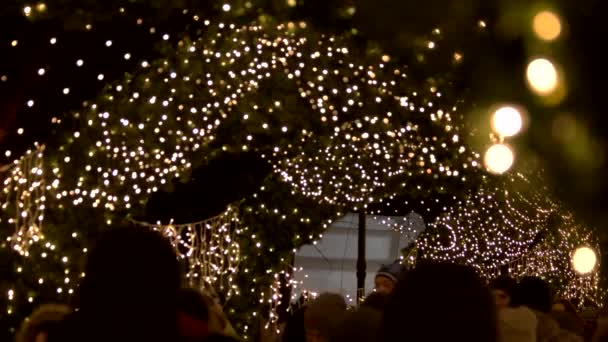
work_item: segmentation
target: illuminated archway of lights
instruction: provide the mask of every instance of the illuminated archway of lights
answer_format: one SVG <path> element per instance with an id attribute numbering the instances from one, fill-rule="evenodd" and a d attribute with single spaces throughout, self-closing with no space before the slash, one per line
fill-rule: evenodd
<path id="1" fill-rule="evenodd" d="M 555 229 L 545 236 L 544 241 L 530 250 L 523 256 L 506 264 L 510 274 L 517 278 L 527 275 L 536 275 L 548 280 L 558 292 L 558 295 L 565 298 L 577 300 L 578 305 L 582 306 L 589 302 L 598 306 L 603 305 L 605 294 L 600 287 L 600 275 L 597 267 L 590 272 L 583 275 L 579 274 L 572 262 L 571 257 L 582 244 L 593 249 L 596 253 L 599 252 L 599 242 L 593 231 L 576 223 L 571 214 L 566 211 L 561 211 Z M 498 269 L 489 272 L 494 275 L 498 274 Z"/>
<path id="2" fill-rule="evenodd" d="M 517 277 L 528 275 L 536 275 L 548 280 L 567 298 L 590 300 L 597 303 L 601 302 L 602 295 L 598 289 L 599 275 L 597 271 L 584 277 L 577 274 L 571 264 L 571 255 L 576 248 L 583 244 L 589 245 L 598 250 L 598 242 L 592 230 L 577 224 L 570 214 L 549 198 L 546 190 L 534 187 L 528 178 L 521 173 L 512 173 L 497 184 L 489 180 L 477 191 L 468 195 L 465 201 L 454 206 L 434 222 L 428 224 L 428 228 L 418 241 L 418 245 L 425 258 L 436 260 L 462 263 L 473 266 L 489 279 L 497 276 L 507 268 L 510 275 Z"/>
<path id="3" fill-rule="evenodd" d="M 363 65 L 355 63 L 347 48 L 340 48 L 339 41 L 331 37 L 318 43 L 321 47 L 311 55 L 313 63 L 298 62 L 288 66 L 288 78 L 293 74 L 301 96 L 318 116 L 320 124 L 326 127 L 324 134 L 302 130 L 300 144 L 287 151 L 275 150 L 273 156 L 280 157 L 273 165 L 276 172 L 299 192 L 324 203 L 360 207 L 378 200 L 390 192 L 386 182 L 395 177 L 426 175 L 430 178 L 462 176 L 465 168 L 476 166 L 475 155 L 464 146 L 460 134 L 459 115 L 452 115 L 456 108 L 443 103 L 442 93 L 434 86 L 429 85 L 427 89 L 413 89 L 405 73 L 405 69 L 380 60 L 374 64 Z M 416 183 L 406 184 L 414 191 Z"/>
<path id="4" fill-rule="evenodd" d="M 194 39 L 183 38 L 175 47 L 167 42 L 162 43 L 163 58 L 153 61 L 139 61 L 139 67 L 120 81 L 109 84 L 99 97 L 86 103 L 81 110 L 70 113 L 71 118 L 55 117 L 58 142 L 48 146 L 35 171 L 19 160 L 14 167 L 14 184 L 36 184 L 47 192 L 43 195 L 27 189 L 34 197 L 30 203 L 34 210 L 70 210 L 76 206 L 106 213 L 108 225 L 118 215 L 129 214 L 141 209 L 150 195 L 174 178 L 185 175 L 197 164 L 204 164 L 228 125 L 232 126 L 230 138 L 221 140 L 223 150 L 252 150 L 261 153 L 293 190 L 323 203 L 350 206 L 374 200 L 392 176 L 461 177 L 460 168 L 475 167 L 470 151 L 462 145 L 456 111 L 452 104 L 443 104 L 443 94 L 431 84 L 422 89 L 407 81 L 403 68 L 380 60 L 367 63 L 366 58 L 348 50 L 349 39 L 317 35 L 311 32 L 292 30 L 286 24 L 268 32 L 256 25 L 240 26 L 201 20 L 195 16 L 195 20 L 206 32 Z M 299 213 L 297 208 L 283 212 L 260 201 L 251 210 L 285 221 L 306 225 L 316 221 Z M 40 229 L 31 229 L 33 222 L 21 222 L 16 230 L 28 233 L 19 250 L 26 256 L 31 243 L 44 238 Z M 274 251 L 272 244 L 252 237 L 252 241 L 239 240 L 258 255 Z M 61 279 L 56 293 L 72 293 L 77 276 Z M 325 187 L 309 186 L 302 182 L 322 168 L 327 168 L 317 175 Z M 273 88 L 273 99 L 258 94 L 266 85 L 294 92 L 286 95 Z M 306 236 L 295 236 L 297 243 L 312 241 L 320 237 L 307 232 Z M 55 250 L 55 244 L 47 241 L 41 255 L 44 259 Z M 70 259 L 64 255 L 59 257 L 68 275 Z M 84 61 L 74 58 L 77 67 L 87 65 Z M 26 105 L 33 107 L 38 99 L 30 99 Z M 41 275 L 38 284 L 49 282 Z M 43 177 L 44 181 L 36 183 L 36 177 Z M 77 239 L 79 234 L 73 231 L 72 238 Z M 334 182 L 335 174 L 343 179 Z M 245 274 L 253 271 L 245 267 Z"/>
<path id="5" fill-rule="evenodd" d="M 520 172 L 500 180 L 497 184 L 488 180 L 481 188 L 470 194 L 463 202 L 456 205 L 429 225 L 428 231 L 434 233 L 426 235 L 420 245 L 425 254 L 434 259 L 457 260 L 484 270 L 497 268 L 506 260 L 511 260 L 521 257 L 527 250 L 539 233 L 548 228 L 549 219 L 555 211 L 555 205 L 548 200 L 544 192 L 533 188 L 531 184 Z M 528 191 L 511 191 L 515 187 L 524 188 L 528 186 Z"/>
<path id="6" fill-rule="evenodd" d="M 375 64 L 354 63 L 362 58 L 349 54 L 348 39 L 320 36 L 315 38 L 300 36 L 282 24 L 275 35 L 265 34 L 259 26 L 242 26 L 204 21 L 207 33 L 195 40 L 183 39 L 175 48 L 164 46 L 166 57 L 152 62 L 142 61 L 139 68 L 120 82 L 110 85 L 96 101 L 88 102 L 82 110 L 71 114 L 81 123 L 59 150 L 60 157 L 51 166 L 56 200 L 69 199 L 73 205 L 88 204 L 110 210 L 129 210 L 134 202 L 140 205 L 171 178 L 183 176 L 209 152 L 206 147 L 215 140 L 223 122 L 228 121 L 241 128 L 225 149 L 256 150 L 267 158 L 278 174 L 298 192 L 328 204 L 353 205 L 375 201 L 391 177 L 407 175 L 438 177 L 460 177 L 463 169 L 475 165 L 473 154 L 462 144 L 458 120 L 453 120 L 455 108 L 441 109 L 442 93 L 434 86 L 415 91 L 401 68 L 378 60 Z M 268 107 L 255 95 L 266 82 L 276 81 L 278 76 L 296 89 L 302 105 L 295 107 L 302 111 L 295 119 L 285 113 L 290 97 L 277 96 Z M 274 137 L 272 146 L 258 143 L 259 136 Z M 301 142 L 294 145 L 292 134 Z M 269 118 L 278 118 L 269 124 Z M 300 127 L 316 127 L 308 130 Z"/>

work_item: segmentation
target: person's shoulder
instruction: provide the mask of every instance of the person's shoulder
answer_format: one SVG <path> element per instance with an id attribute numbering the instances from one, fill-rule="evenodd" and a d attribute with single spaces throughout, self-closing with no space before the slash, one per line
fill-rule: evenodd
<path id="1" fill-rule="evenodd" d="M 71 342 L 80 341 L 81 333 L 83 330 L 83 326 L 79 316 L 78 312 L 72 312 L 63 319 L 56 327 L 53 331 L 49 332 L 47 338 L 47 342 Z"/>
<path id="2" fill-rule="evenodd" d="M 526 307 L 518 307 L 516 308 L 507 308 L 501 309 L 498 313 L 498 319 L 500 323 L 504 326 L 506 326 L 522 328 L 526 327 L 535 330 L 539 320 L 538 316 L 533 311 Z"/>

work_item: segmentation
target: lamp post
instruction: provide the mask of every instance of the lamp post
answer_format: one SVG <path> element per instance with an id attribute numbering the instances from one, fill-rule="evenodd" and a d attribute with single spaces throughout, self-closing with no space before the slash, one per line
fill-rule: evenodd
<path id="1" fill-rule="evenodd" d="M 365 288 L 366 266 L 366 214 L 361 210 L 358 214 L 358 244 L 357 265 L 356 263 L 357 270 L 356 274 L 357 278 L 357 303 L 360 304 L 360 302 L 365 295 Z"/>

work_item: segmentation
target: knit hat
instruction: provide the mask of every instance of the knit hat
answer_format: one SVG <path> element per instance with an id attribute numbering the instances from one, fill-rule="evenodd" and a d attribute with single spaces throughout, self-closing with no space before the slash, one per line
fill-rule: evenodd
<path id="1" fill-rule="evenodd" d="M 338 294 L 325 293 L 320 295 L 317 299 L 310 303 L 307 308 L 304 315 L 305 329 L 317 330 L 323 337 L 329 338 L 338 326 L 346 314 L 347 305 L 343 297 Z"/>
<path id="2" fill-rule="evenodd" d="M 498 324 L 500 336 L 500 340 L 503 342 L 535 342 L 537 339 L 537 327 L 538 321 L 537 317 L 533 311 L 525 307 L 519 307 L 517 308 L 506 308 L 499 311 L 498 316 Z"/>
<path id="3" fill-rule="evenodd" d="M 380 268 L 375 277 L 377 278 L 380 277 L 385 277 L 391 280 L 396 283 L 397 283 L 400 276 L 404 271 L 405 267 L 398 262 L 396 262 L 388 265 L 384 265 Z"/>

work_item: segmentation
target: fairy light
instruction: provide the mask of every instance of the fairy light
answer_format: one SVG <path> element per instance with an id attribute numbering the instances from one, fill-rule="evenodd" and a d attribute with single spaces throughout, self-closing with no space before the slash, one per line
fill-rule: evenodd
<path id="1" fill-rule="evenodd" d="M 186 277 L 191 286 L 197 287 L 202 289 L 209 285 L 221 290 L 225 290 L 228 297 L 239 293 L 235 278 L 239 271 L 239 265 L 241 261 L 241 248 L 239 242 L 245 228 L 241 227 L 240 220 L 237 209 L 230 205 L 223 213 L 215 217 L 199 222 L 184 224 L 175 224 L 171 223 L 167 225 L 153 224 L 142 222 L 136 222 L 139 226 L 149 227 L 160 232 L 170 240 L 180 260 L 187 260 L 188 270 Z M 123 200 L 128 201 L 128 197 Z"/>
<path id="2" fill-rule="evenodd" d="M 576 224 L 571 214 L 561 208 L 547 197 L 546 189 L 531 186 L 531 181 L 521 173 L 515 173 L 503 178 L 496 185 L 488 179 L 478 191 L 470 193 L 464 201 L 456 204 L 434 222 L 429 223 L 427 229 L 416 242 L 425 258 L 466 264 L 474 267 L 488 279 L 496 277 L 506 268 L 511 276 L 518 278 L 528 275 L 539 276 L 550 281 L 563 297 L 602 303 L 602 297 L 599 288 L 599 273 L 595 267 L 594 272 L 582 277 L 576 272 L 572 264 L 573 257 L 571 253 L 583 244 L 590 246 L 597 246 L 597 241 L 591 230 Z M 588 271 L 593 258 L 584 250 L 579 256 Z M 540 233 L 544 237 L 537 242 Z"/>
<path id="3" fill-rule="evenodd" d="M 10 171 L 9 176 L 5 178 L 0 199 L 1 211 L 14 213 L 8 222 L 14 226 L 15 230 L 8 240 L 14 250 L 24 256 L 28 256 L 30 246 L 44 239 L 41 229 L 44 216 L 46 198 L 45 193 L 46 189 L 44 180 L 44 164 L 43 159 L 44 145 L 40 145 L 34 150 L 30 150 L 21 158 L 15 161 Z"/>

